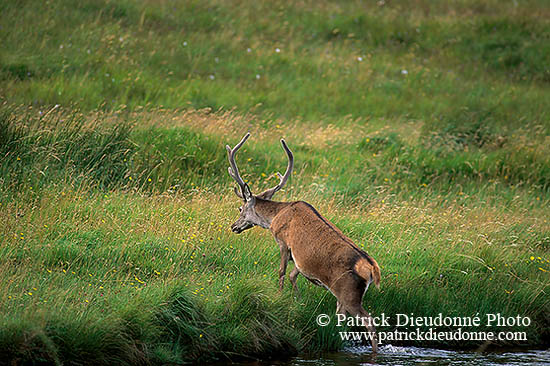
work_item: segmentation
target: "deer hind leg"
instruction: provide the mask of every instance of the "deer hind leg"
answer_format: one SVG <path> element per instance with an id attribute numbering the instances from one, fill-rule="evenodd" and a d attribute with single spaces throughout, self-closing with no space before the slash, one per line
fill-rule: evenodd
<path id="1" fill-rule="evenodd" d="M 374 321 L 372 317 L 359 303 L 350 307 L 346 308 L 348 312 L 349 312 L 351 316 L 358 316 L 364 319 L 364 324 L 370 334 L 370 339 L 373 353 L 378 353 L 378 336 L 374 325 Z"/>
<path id="2" fill-rule="evenodd" d="M 373 352 L 377 354 L 378 348 L 378 336 L 374 324 L 374 320 L 370 314 L 362 307 L 362 299 L 368 284 L 363 280 L 354 275 L 344 276 L 336 283 L 332 289 L 337 298 L 337 313 L 348 313 L 354 317 L 358 316 L 364 319 L 364 324 L 369 332 Z"/>
<path id="3" fill-rule="evenodd" d="M 284 243 L 280 242 L 279 241 L 280 248 L 280 252 L 281 258 L 280 257 L 279 279 L 279 290 L 282 291 L 283 289 L 284 283 L 284 279 L 286 272 L 287 265 L 290 257 L 290 253 L 288 248 Z"/>

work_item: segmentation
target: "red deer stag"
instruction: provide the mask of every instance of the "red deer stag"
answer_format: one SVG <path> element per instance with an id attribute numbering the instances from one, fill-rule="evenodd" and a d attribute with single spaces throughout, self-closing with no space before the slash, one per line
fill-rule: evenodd
<path id="1" fill-rule="evenodd" d="M 288 166 L 283 176 L 277 173 L 281 181 L 276 186 L 257 195 L 253 195 L 249 187 L 240 176 L 234 156 L 250 136 L 248 132 L 233 149 L 226 145 L 230 167 L 228 169 L 230 175 L 238 184 L 234 191 L 243 201 L 240 211 L 240 216 L 230 229 L 237 234 L 255 226 L 259 226 L 271 231 L 280 249 L 279 287 L 282 291 L 287 265 L 290 258 L 295 265 L 289 277 L 294 290 L 297 291 L 296 280 L 300 273 L 313 283 L 326 288 L 337 298 L 336 313 L 362 317 L 365 321 L 367 328 L 372 335 L 371 341 L 373 352 L 377 352 L 377 337 L 371 316 L 362 306 L 362 299 L 370 283 L 374 282 L 379 287 L 380 270 L 376 261 L 356 245 L 336 227 L 326 219 L 313 207 L 304 201 L 286 202 L 271 201 L 273 195 L 283 187 L 292 173 L 294 160 L 292 153 L 282 138 L 281 143 L 288 157 Z"/>

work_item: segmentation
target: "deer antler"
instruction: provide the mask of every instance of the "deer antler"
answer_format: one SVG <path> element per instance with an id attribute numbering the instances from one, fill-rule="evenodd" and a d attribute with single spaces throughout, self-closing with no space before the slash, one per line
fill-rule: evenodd
<path id="1" fill-rule="evenodd" d="M 293 155 L 283 138 L 281 139 L 281 143 L 287 155 L 288 159 L 288 165 L 284 176 L 277 172 L 277 176 L 279 177 L 280 181 L 276 186 L 261 193 L 259 196 L 265 199 L 271 199 L 273 195 L 283 187 L 286 183 L 291 174 L 293 169 L 294 161 Z"/>
<path id="2" fill-rule="evenodd" d="M 236 153 L 246 141 L 249 137 L 251 133 L 247 133 L 237 145 L 232 149 L 231 149 L 229 145 L 226 145 L 230 167 L 228 167 L 228 171 L 230 175 L 237 183 L 241 189 L 241 192 L 244 191 L 245 184 L 239 173 L 235 159 L 235 155 Z"/>

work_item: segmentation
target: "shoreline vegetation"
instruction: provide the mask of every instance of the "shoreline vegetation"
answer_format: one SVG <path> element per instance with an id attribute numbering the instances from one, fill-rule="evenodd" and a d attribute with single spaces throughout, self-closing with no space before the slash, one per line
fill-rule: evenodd
<path id="1" fill-rule="evenodd" d="M 332 351 L 344 346 L 333 323 L 323 328 L 314 323 L 318 313 L 335 314 L 335 301 L 331 294 L 299 278 L 300 298 L 295 298 L 288 280 L 282 294 L 278 290 L 279 251 L 269 232 L 253 229 L 236 236 L 228 228 L 238 215 L 225 149 L 250 131 L 254 139 L 236 160 L 254 192 L 273 185 L 286 164 L 278 139 L 284 137 L 295 154 L 295 171 L 278 199 L 307 201 L 378 261 L 381 268 L 381 289 L 369 288 L 364 303 L 370 313 L 460 316 L 495 314 L 530 317 L 532 325 L 504 329 L 527 332 L 527 343 L 494 344 L 489 347 L 549 348 L 550 342 L 550 106 L 549 4 L 543 0 L 433 3 L 427 1 L 333 2 L 195 2 L 81 1 L 58 0 L 47 2 L 3 2 L 0 6 L 0 333 L 0 364 L 148 365 L 284 357 L 298 353 Z M 477 350 L 476 342 L 412 343 L 416 346 Z M 470 330 L 501 331 L 496 327 Z"/>

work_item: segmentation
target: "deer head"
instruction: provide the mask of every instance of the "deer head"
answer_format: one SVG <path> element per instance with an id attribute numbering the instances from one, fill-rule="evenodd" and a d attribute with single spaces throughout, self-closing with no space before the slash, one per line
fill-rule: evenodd
<path id="1" fill-rule="evenodd" d="M 243 200 L 243 205 L 239 208 L 240 215 L 236 222 L 231 225 L 232 232 L 239 233 L 257 225 L 265 228 L 269 228 L 269 221 L 256 211 L 256 205 L 258 200 L 262 201 L 271 200 L 274 194 L 282 188 L 286 183 L 292 172 L 293 166 L 293 155 L 283 139 L 281 139 L 281 143 L 288 157 L 288 164 L 287 169 L 284 175 L 277 173 L 281 181 L 276 186 L 263 192 L 258 195 L 254 195 L 251 191 L 249 186 L 244 182 L 239 173 L 235 159 L 235 153 L 239 150 L 249 137 L 251 133 L 247 133 L 237 145 L 232 149 L 226 145 L 230 167 L 228 169 L 230 176 L 237 182 L 238 186 L 234 190 L 236 195 Z"/>

